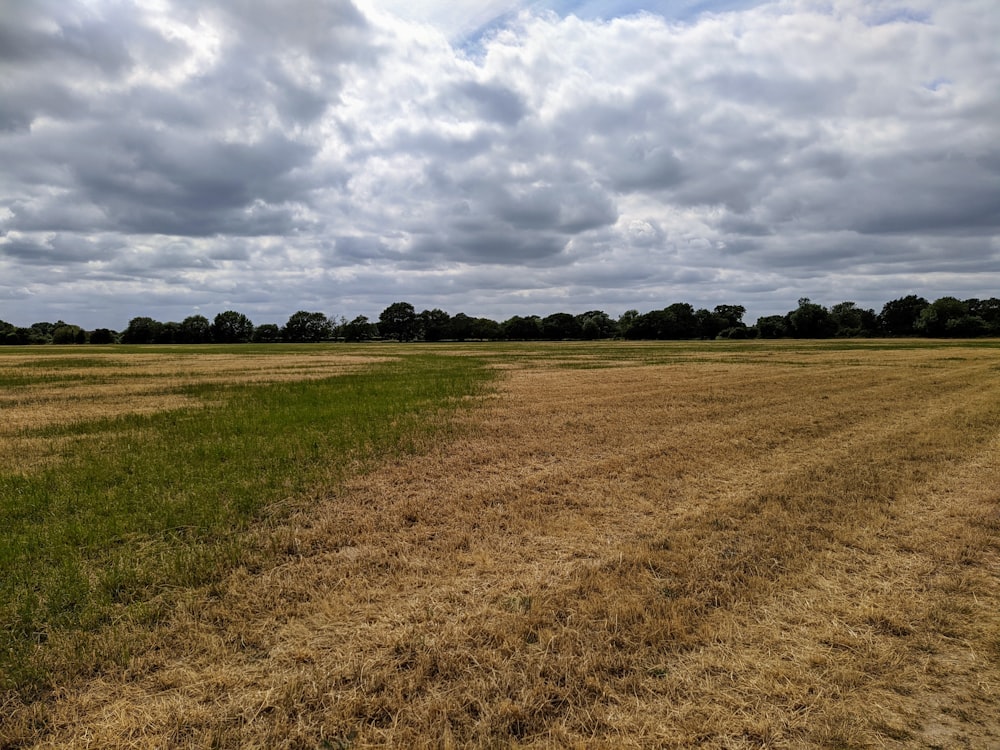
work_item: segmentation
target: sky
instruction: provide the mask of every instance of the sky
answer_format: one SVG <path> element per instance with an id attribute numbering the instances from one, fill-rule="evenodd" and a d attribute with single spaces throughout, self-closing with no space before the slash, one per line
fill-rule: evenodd
<path id="1" fill-rule="evenodd" d="M 23 327 L 42 320 L 121 330 L 136 315 L 166 321 L 236 309 L 257 324 L 283 323 L 297 310 L 373 318 L 396 301 L 501 321 L 515 315 L 660 309 L 676 302 L 745 305 L 747 321 L 792 310 L 802 296 L 828 306 L 847 300 L 875 309 L 904 295 L 1000 297 L 1000 4 L 993 0 L 482 0 L 0 0 L 0 319 Z"/>

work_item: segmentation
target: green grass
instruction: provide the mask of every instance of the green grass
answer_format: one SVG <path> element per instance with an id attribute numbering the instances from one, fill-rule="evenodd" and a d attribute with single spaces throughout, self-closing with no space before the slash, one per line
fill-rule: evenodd
<path id="1" fill-rule="evenodd" d="M 266 565 L 267 550 L 253 547 L 247 530 L 336 487 L 338 483 L 390 455 L 416 450 L 448 427 L 448 413 L 483 388 L 491 375 L 481 360 L 472 357 L 434 356 L 415 349 L 400 359 L 329 379 L 262 385 L 190 385 L 183 390 L 205 402 L 205 407 L 140 416 L 130 415 L 39 430 L 38 435 L 67 435 L 78 438 L 62 461 L 27 475 L 0 472 L 0 688 L 30 693 L 44 688 L 55 675 L 64 677 L 89 658 L 73 651 L 93 649 L 94 635 L 110 622 L 131 618 L 154 620 L 165 612 L 170 591 L 210 584 L 239 565 Z M 128 650 L 120 643 L 110 651 Z"/>

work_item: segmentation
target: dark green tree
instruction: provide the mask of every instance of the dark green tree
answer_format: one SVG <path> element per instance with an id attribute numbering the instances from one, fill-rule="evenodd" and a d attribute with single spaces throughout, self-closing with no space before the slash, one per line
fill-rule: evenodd
<path id="1" fill-rule="evenodd" d="M 150 317 L 136 317 L 131 320 L 121 336 L 122 343 L 127 344 L 148 344 L 152 343 L 157 339 L 163 324 Z"/>
<path id="2" fill-rule="evenodd" d="M 37 322 L 25 329 L 19 329 L 19 331 L 23 331 L 21 335 L 25 339 L 24 343 L 31 344 L 46 344 L 51 343 L 53 332 L 58 325 L 50 322 Z"/>
<path id="3" fill-rule="evenodd" d="M 472 324 L 470 331 L 470 338 L 486 340 L 500 340 L 503 336 L 500 324 L 492 319 L 479 317 L 481 318 L 474 318 Z"/>
<path id="4" fill-rule="evenodd" d="M 549 340 L 580 339 L 582 335 L 582 326 L 576 317 L 567 313 L 560 312 L 549 315 L 542 319 L 541 323 L 542 337 Z"/>
<path id="5" fill-rule="evenodd" d="M 725 321 L 727 328 L 735 328 L 744 326 L 743 317 L 746 312 L 746 308 L 741 305 L 716 305 L 712 313 Z"/>
<path id="6" fill-rule="evenodd" d="M 846 301 L 831 306 L 830 315 L 836 326 L 835 335 L 839 337 L 849 337 L 870 336 L 874 334 L 878 326 L 877 317 L 873 310 L 860 308 L 852 301 Z"/>
<path id="7" fill-rule="evenodd" d="M 672 321 L 665 310 L 652 310 L 634 318 L 628 326 L 625 337 L 634 340 L 655 340 L 667 338 L 671 329 Z"/>
<path id="8" fill-rule="evenodd" d="M 89 333 L 89 343 L 93 345 L 105 345 L 115 343 L 117 339 L 117 335 L 115 331 L 105 328 L 98 328 Z"/>
<path id="9" fill-rule="evenodd" d="M 758 332 L 756 328 L 751 328 L 744 325 L 724 329 L 717 334 L 717 339 L 738 340 L 756 338 Z"/>
<path id="10" fill-rule="evenodd" d="M 663 310 L 666 314 L 664 319 L 665 325 L 662 338 L 677 340 L 695 339 L 699 337 L 698 323 L 694 308 L 689 303 L 673 303 Z"/>
<path id="11" fill-rule="evenodd" d="M 352 343 L 370 340 L 378 335 L 378 328 L 365 316 L 361 315 L 346 323 L 341 326 L 342 336 L 346 342 Z"/>
<path id="12" fill-rule="evenodd" d="M 251 341 L 254 327 L 250 319 L 244 314 L 234 311 L 226 311 L 215 316 L 212 326 L 212 338 L 215 343 L 245 343 Z"/>
<path id="13" fill-rule="evenodd" d="M 464 341 L 473 337 L 473 332 L 475 319 L 461 312 L 451 318 L 449 324 L 450 335 L 449 337 L 459 341 Z"/>
<path id="14" fill-rule="evenodd" d="M 727 318 L 705 309 L 699 309 L 695 311 L 695 317 L 697 325 L 698 337 L 704 340 L 710 340 L 721 336 L 722 332 L 731 328 Z"/>
<path id="15" fill-rule="evenodd" d="M 16 326 L 0 319 L 0 345 L 15 345 L 19 343 L 19 339 Z"/>
<path id="16" fill-rule="evenodd" d="M 252 340 L 255 343 L 275 343 L 282 340 L 282 333 L 280 328 L 276 324 L 270 323 L 260 325 L 255 327 Z"/>
<path id="17" fill-rule="evenodd" d="M 796 338 L 804 338 L 815 339 L 832 337 L 836 332 L 836 323 L 826 308 L 813 302 L 808 298 L 799 298 L 797 309 L 788 313 L 788 321 L 792 336 Z"/>
<path id="18" fill-rule="evenodd" d="M 81 344 L 86 343 L 86 333 L 79 326 L 62 323 L 60 320 L 60 324 L 53 329 L 52 336 L 52 344 Z"/>
<path id="19" fill-rule="evenodd" d="M 181 343 L 182 335 L 182 327 L 181 323 L 170 321 L 162 324 L 159 329 L 154 339 L 153 343 L 162 344 L 170 344 Z"/>
<path id="20" fill-rule="evenodd" d="M 212 333 L 211 324 L 205 316 L 201 315 L 193 315 L 184 319 L 180 325 L 181 329 L 178 336 L 178 342 L 186 344 L 197 344 L 210 343 L 212 340 Z"/>
<path id="21" fill-rule="evenodd" d="M 885 334 L 891 336 L 912 336 L 917 334 L 916 324 L 921 313 L 930 303 L 924 298 L 913 294 L 885 303 L 878 317 L 879 328 Z"/>
<path id="22" fill-rule="evenodd" d="M 605 312 L 600 310 L 592 310 L 575 316 L 581 328 L 581 336 L 588 340 L 615 338 L 619 332 L 618 324 Z"/>
<path id="23" fill-rule="evenodd" d="M 330 340 L 333 336 L 333 323 L 323 312 L 316 312 L 298 311 L 290 316 L 284 327 L 282 334 L 284 341 L 306 343 L 312 343 Z"/>
<path id="24" fill-rule="evenodd" d="M 993 336 L 1000 336 L 1000 299 L 994 298 L 983 300 L 973 298 L 965 301 L 969 315 L 980 318 L 986 326 L 986 335 Z"/>
<path id="25" fill-rule="evenodd" d="M 504 338 L 510 340 L 536 340 L 542 338 L 541 319 L 537 316 L 530 316 L 526 317 L 518 316 L 513 316 L 501 324 Z"/>
<path id="26" fill-rule="evenodd" d="M 717 338 L 748 338 L 747 332 L 739 330 L 747 328 L 742 318 L 745 313 L 745 307 L 738 305 L 718 305 L 711 312 L 705 309 L 700 309 L 695 312 L 695 316 L 697 324 L 697 334 L 699 338 L 709 340 Z"/>
<path id="27" fill-rule="evenodd" d="M 922 310 L 915 324 L 916 331 L 921 335 L 931 337 L 942 337 L 956 335 L 954 330 L 957 325 L 957 322 L 968 315 L 968 309 L 964 302 L 952 296 L 946 296 L 936 300 Z"/>
<path id="28" fill-rule="evenodd" d="M 417 316 L 413 305 L 407 302 L 396 302 L 387 307 L 379 316 L 378 330 L 382 336 L 394 338 L 401 342 L 413 340 L 418 334 Z"/>
<path id="29" fill-rule="evenodd" d="M 446 312 L 440 309 L 435 309 L 422 311 L 419 316 L 419 326 L 423 332 L 423 339 L 430 342 L 435 342 L 450 338 L 452 338 L 451 324 L 451 316 Z"/>
<path id="30" fill-rule="evenodd" d="M 758 337 L 764 339 L 774 339 L 786 337 L 790 335 L 787 316 L 777 315 L 759 317 L 757 321 L 756 326 L 758 333 Z"/>
<path id="31" fill-rule="evenodd" d="M 624 338 L 630 338 L 629 333 L 632 326 L 640 316 L 638 310 L 633 309 L 629 309 L 622 314 L 618 320 L 618 335 Z"/>

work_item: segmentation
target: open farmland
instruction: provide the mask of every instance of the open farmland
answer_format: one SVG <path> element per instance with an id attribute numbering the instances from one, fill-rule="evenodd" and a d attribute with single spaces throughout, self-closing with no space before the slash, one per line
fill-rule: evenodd
<path id="1" fill-rule="evenodd" d="M 977 748 L 1000 747 L 1000 346 L 992 342 L 785 343 L 473 345 L 109 351 L 65 349 L 0 354 L 4 421 L 3 516 L 6 676 L 0 714 L 0 747 L 446 747 L 451 746 Z M 140 522 L 106 524 L 104 540 L 90 539 L 84 526 L 107 517 L 120 483 L 139 488 L 118 499 Z M 190 524 L 154 510 L 167 499 L 195 514 Z M 168 458 L 146 477 L 142 465 L 166 450 Z M 97 505 L 86 513 L 65 499 L 58 492 Z M 92 404 L 73 390 L 95 388 Z"/>

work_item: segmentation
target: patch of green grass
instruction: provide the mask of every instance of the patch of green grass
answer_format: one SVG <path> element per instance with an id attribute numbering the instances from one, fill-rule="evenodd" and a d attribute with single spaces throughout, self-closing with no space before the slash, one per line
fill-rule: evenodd
<path id="1" fill-rule="evenodd" d="M 416 450 L 447 428 L 449 413 L 483 388 L 491 373 L 476 357 L 433 356 L 417 350 L 394 361 L 328 379 L 263 385 L 191 385 L 184 390 L 206 402 L 207 407 L 145 415 L 130 415 L 69 426 L 66 433 L 91 435 L 65 460 L 30 475 L 0 474 L 0 687 L 30 692 L 45 686 L 47 669 L 67 670 L 46 648 L 55 635 L 65 642 L 67 633 L 94 633 L 113 618 L 149 615 L 149 603 L 168 589 L 204 585 L 260 554 L 245 545 L 246 530 L 277 507 L 293 507 L 317 491 L 330 491 L 340 481 L 389 455 Z"/>

